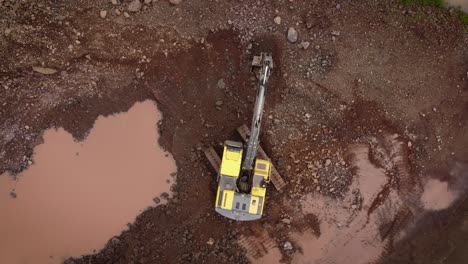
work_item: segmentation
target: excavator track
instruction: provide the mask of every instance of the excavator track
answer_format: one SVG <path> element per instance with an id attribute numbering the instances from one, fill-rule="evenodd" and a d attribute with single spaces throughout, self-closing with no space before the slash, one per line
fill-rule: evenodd
<path id="1" fill-rule="evenodd" d="M 219 173 L 221 163 L 221 159 L 220 158 L 213 148 L 214 147 L 209 147 L 204 150 L 204 153 L 210 163 L 215 171 L 217 172 L 215 173 Z"/>

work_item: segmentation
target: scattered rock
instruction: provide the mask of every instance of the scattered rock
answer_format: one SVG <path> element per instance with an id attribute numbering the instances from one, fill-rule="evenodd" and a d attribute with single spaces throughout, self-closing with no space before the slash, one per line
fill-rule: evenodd
<path id="1" fill-rule="evenodd" d="M 100 17 L 104 19 L 107 15 L 107 11 L 105 10 L 101 10 L 100 13 Z"/>
<path id="2" fill-rule="evenodd" d="M 6 36 L 10 35 L 11 31 L 12 30 L 8 28 L 7 29 L 6 28 L 4 32 Z"/>
<path id="3" fill-rule="evenodd" d="M 152 200 L 156 203 L 154 204 L 159 204 L 161 201 L 159 197 L 156 197 Z"/>
<path id="4" fill-rule="evenodd" d="M 208 245 L 213 245 L 215 242 L 213 238 L 209 238 L 209 240 L 207 242 Z"/>
<path id="5" fill-rule="evenodd" d="M 286 218 L 282 219 L 282 222 L 288 225 L 292 224 L 291 223 L 291 220 L 289 218 Z"/>
<path id="6" fill-rule="evenodd" d="M 338 31 L 332 31 L 331 34 L 333 36 L 340 36 L 340 32 Z"/>
<path id="7" fill-rule="evenodd" d="M 13 191 L 11 192 L 10 193 L 10 197 L 14 199 L 17 198 L 17 194 Z"/>
<path id="8" fill-rule="evenodd" d="M 293 248 L 292 244 L 288 241 L 286 241 L 283 246 L 285 250 L 293 250 Z"/>
<path id="9" fill-rule="evenodd" d="M 303 49 L 308 49 L 309 45 L 310 47 L 310 42 L 301 42 L 301 45 Z"/>
<path id="10" fill-rule="evenodd" d="M 412 142 L 410 141 L 408 141 L 408 147 L 411 148 L 412 146 Z"/>
<path id="11" fill-rule="evenodd" d="M 140 1 L 141 0 L 135 0 L 131 1 L 128 5 L 127 10 L 130 12 L 137 12 L 141 9 L 142 5 Z"/>
<path id="12" fill-rule="evenodd" d="M 148 5 L 151 4 L 152 0 L 144 0 L 144 3 Z"/>
<path id="13" fill-rule="evenodd" d="M 223 101 L 219 100 L 218 101 L 217 100 L 215 104 L 217 105 L 215 106 L 222 106 L 223 105 Z"/>
<path id="14" fill-rule="evenodd" d="M 281 17 L 277 16 L 274 18 L 274 23 L 278 25 L 282 24 L 281 23 Z"/>
<path id="15" fill-rule="evenodd" d="M 334 189 L 333 187 L 329 189 L 329 192 L 334 192 L 335 191 L 335 187 Z"/>
<path id="16" fill-rule="evenodd" d="M 329 166 L 331 164 L 331 160 L 329 159 L 327 159 L 325 163 L 325 166 Z"/>
<path id="17" fill-rule="evenodd" d="M 115 5 L 119 4 L 118 0 L 111 0 L 111 2 L 114 6 Z"/>
<path id="18" fill-rule="evenodd" d="M 357 209 L 357 205 L 354 204 L 350 207 L 354 210 Z"/>
<path id="19" fill-rule="evenodd" d="M 33 67 L 33 70 L 39 73 L 47 75 L 54 74 L 58 71 L 56 70 L 51 68 L 39 67 Z"/>
<path id="20" fill-rule="evenodd" d="M 180 4 L 183 0 L 169 0 L 169 1 L 172 5 L 176 5 Z"/>
<path id="21" fill-rule="evenodd" d="M 291 26 L 288 30 L 287 34 L 287 38 L 289 42 L 294 43 L 298 40 L 298 32 L 292 27 Z"/>
<path id="22" fill-rule="evenodd" d="M 127 12 L 122 13 L 124 14 L 124 17 L 129 18 L 130 18 L 130 14 Z"/>
<path id="23" fill-rule="evenodd" d="M 219 79 L 217 83 L 217 87 L 220 89 L 225 89 L 226 86 L 224 81 L 223 79 Z"/>
<path id="24" fill-rule="evenodd" d="M 164 192 L 161 194 L 161 198 L 166 199 L 167 200 L 170 196 L 168 193 Z"/>
<path id="25" fill-rule="evenodd" d="M 114 12 L 117 16 L 120 16 L 121 12 L 119 9 L 115 9 Z"/>

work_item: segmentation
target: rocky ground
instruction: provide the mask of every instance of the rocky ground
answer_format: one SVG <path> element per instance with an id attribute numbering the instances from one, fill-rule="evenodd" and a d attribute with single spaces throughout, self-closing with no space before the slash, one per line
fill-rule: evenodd
<path id="1" fill-rule="evenodd" d="M 136 102 L 146 99 L 156 100 L 164 117 L 159 126 L 162 146 L 173 154 L 178 166 L 174 197 L 166 204 L 144 212 L 129 229 L 109 242 L 105 249 L 93 255 L 72 259 L 68 263 L 275 263 L 305 263 L 308 249 L 301 239 L 310 229 L 313 238 L 326 244 L 342 233 L 358 235 L 372 233 L 373 229 L 356 230 L 354 223 L 368 223 L 392 201 L 397 205 L 388 218 L 376 220 L 376 236 L 383 249 L 367 260 L 385 263 L 464 263 L 464 248 L 468 235 L 468 205 L 464 199 L 468 154 L 468 38 L 456 10 L 444 10 L 428 7 L 404 7 L 397 1 L 302 1 L 298 0 L 250 1 L 147 0 L 143 1 L 16 1 L 0 0 L 0 172 L 18 173 L 32 164 L 32 148 L 41 142 L 41 132 L 50 127 L 63 127 L 79 140 L 84 139 L 97 117 L 127 110 Z M 251 57 L 261 51 L 273 52 L 275 67 L 268 90 L 261 143 L 288 184 L 282 192 L 269 188 L 265 217 L 261 221 L 249 223 L 233 222 L 214 214 L 215 176 L 203 154 L 205 146 L 219 146 L 226 138 L 239 139 L 234 130 L 243 123 L 249 123 L 255 94 L 255 79 L 248 68 Z M 426 181 L 434 177 L 448 182 L 458 194 L 458 200 L 445 210 L 430 211 L 419 205 Z M 363 240 L 328 248 L 328 253 L 356 244 L 356 252 L 367 252 L 365 235 Z M 382 173 L 381 182 L 368 186 L 363 181 L 367 170 Z M 312 257 L 322 263 L 344 263 L 320 251 Z M 338 223 L 339 215 L 347 215 L 348 219 Z M 331 223 L 339 229 L 327 227 Z"/>

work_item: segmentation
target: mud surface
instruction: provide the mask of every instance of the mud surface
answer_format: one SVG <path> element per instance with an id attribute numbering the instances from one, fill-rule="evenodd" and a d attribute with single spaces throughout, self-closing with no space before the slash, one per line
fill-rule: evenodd
<path id="1" fill-rule="evenodd" d="M 85 140 L 97 116 L 127 111 L 136 101 L 155 100 L 164 117 L 158 125 L 160 145 L 172 154 L 178 166 L 177 182 L 172 188 L 174 195 L 167 203 L 145 212 L 122 234 L 108 242 L 103 251 L 66 261 L 72 263 L 283 263 L 342 263 L 352 257 L 358 263 L 464 263 L 467 228 L 466 178 L 468 151 L 468 39 L 456 12 L 426 7 L 403 7 L 396 1 L 219 1 L 183 1 L 175 6 L 164 0 L 144 2 L 136 13 L 128 10 L 129 1 L 78 1 L 62 3 L 43 1 L 2 1 L 0 5 L 0 61 L 0 172 L 17 173 L 30 166 L 34 146 L 41 142 L 43 130 L 61 126 L 78 140 Z M 255 82 L 249 68 L 251 57 L 261 51 L 272 51 L 276 65 L 267 93 L 261 143 L 287 183 L 283 193 L 269 187 L 264 219 L 250 223 L 231 222 L 215 214 L 213 207 L 216 187 L 215 176 L 202 152 L 205 146 L 214 146 L 218 152 L 224 139 L 240 139 L 234 130 L 251 119 Z M 428 209 L 426 201 L 432 201 L 440 188 L 457 194 L 450 203 Z M 298 42 L 290 43 L 285 36 L 290 26 L 298 31 Z M 442 182 L 431 189 L 431 180 Z"/>

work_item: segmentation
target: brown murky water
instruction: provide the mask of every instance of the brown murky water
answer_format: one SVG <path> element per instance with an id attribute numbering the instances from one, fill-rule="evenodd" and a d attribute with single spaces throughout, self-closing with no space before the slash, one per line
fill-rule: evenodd
<path id="1" fill-rule="evenodd" d="M 354 154 L 355 158 L 353 164 L 357 169 L 357 174 L 352 183 L 349 192 L 342 201 L 326 197 L 319 194 L 311 194 L 303 200 L 302 208 L 304 213 L 312 213 L 320 219 L 320 236 L 316 236 L 311 229 L 302 233 L 292 233 L 291 238 L 303 251 L 292 256 L 292 263 L 297 264 L 328 263 L 340 264 L 353 263 L 360 264 L 369 263 L 377 259 L 384 250 L 387 241 L 380 238 L 379 231 L 379 226 L 388 219 L 393 219 L 397 209 L 385 204 L 381 205 L 375 212 L 369 215 L 368 211 L 387 181 L 384 171 L 374 166 L 369 160 L 369 148 L 365 145 L 352 146 L 350 151 Z M 362 208 L 358 210 L 352 210 L 353 195 L 357 190 L 362 198 Z M 398 208 L 399 200 L 397 194 L 392 194 L 390 199 Z M 385 210 L 385 215 L 381 214 Z"/>
<path id="2" fill-rule="evenodd" d="M 457 196 L 455 192 L 449 189 L 448 181 L 441 181 L 437 179 L 431 179 L 424 185 L 424 191 L 421 197 L 421 201 L 423 205 L 424 209 L 431 210 L 440 210 L 448 208 L 452 203 L 456 200 Z"/>
<path id="3" fill-rule="evenodd" d="M 0 263 L 17 264 L 26 264 L 59 263 L 66 257 L 92 253 L 94 249 L 99 251 L 111 237 L 117 235 L 127 227 L 127 223 L 133 222 L 138 214 L 147 208 L 154 205 L 153 198 L 169 191 L 173 179 L 169 175 L 176 171 L 175 163 L 172 157 L 164 152 L 157 144 L 158 135 L 156 125 L 161 116 L 153 102 L 148 101 L 134 105 L 129 112 L 104 118 L 99 117 L 86 140 L 82 142 L 75 142 L 70 134 L 62 129 L 47 130 L 44 134 L 44 143 L 35 148 L 34 163 L 14 180 L 6 175 L 0 175 Z M 13 198 L 10 193 L 14 190 L 17 196 Z"/>

